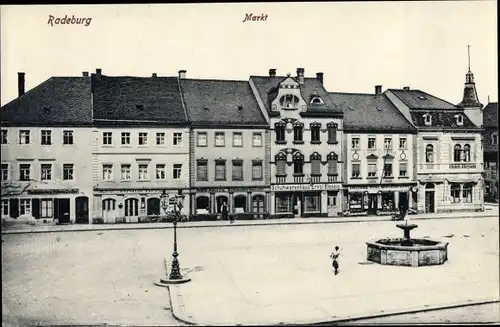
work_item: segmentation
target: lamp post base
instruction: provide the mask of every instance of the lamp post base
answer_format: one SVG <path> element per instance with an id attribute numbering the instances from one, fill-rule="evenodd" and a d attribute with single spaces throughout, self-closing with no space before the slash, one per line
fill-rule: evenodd
<path id="1" fill-rule="evenodd" d="M 163 278 L 158 281 L 156 281 L 153 283 L 157 286 L 163 287 L 167 287 L 171 285 L 180 284 L 185 283 L 191 281 L 191 278 L 188 278 L 184 277 L 180 279 L 171 279 Z"/>

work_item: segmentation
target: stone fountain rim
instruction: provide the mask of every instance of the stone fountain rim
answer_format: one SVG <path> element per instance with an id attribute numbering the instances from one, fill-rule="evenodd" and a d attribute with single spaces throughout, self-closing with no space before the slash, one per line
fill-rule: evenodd
<path id="1" fill-rule="evenodd" d="M 402 241 L 406 238 L 386 238 L 384 239 L 380 239 L 376 241 L 366 242 L 367 245 L 371 245 L 381 249 L 385 249 L 404 250 L 410 251 L 433 250 L 437 250 L 446 249 L 449 243 L 447 242 L 438 241 L 431 239 L 412 238 L 411 241 L 420 241 L 420 240 L 436 242 L 436 244 L 432 245 L 423 245 L 419 244 L 418 246 L 410 246 L 392 245 L 388 245 L 377 243 L 376 242 L 381 240 Z"/>

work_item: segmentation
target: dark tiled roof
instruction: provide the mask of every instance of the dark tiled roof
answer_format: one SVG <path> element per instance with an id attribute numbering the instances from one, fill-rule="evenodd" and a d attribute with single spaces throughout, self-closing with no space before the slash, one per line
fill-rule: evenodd
<path id="1" fill-rule="evenodd" d="M 248 81 L 212 80 L 190 79 L 181 79 L 180 81 L 186 108 L 191 123 L 200 125 L 235 124 L 250 124 L 267 126 L 266 120 L 258 105 L 257 101 L 252 91 Z"/>
<path id="2" fill-rule="evenodd" d="M 177 77 L 132 77 L 124 76 L 114 77 L 92 74 L 92 80 L 94 91 L 94 118 L 98 124 L 102 122 L 98 120 L 120 121 L 134 123 L 147 122 L 153 124 L 187 124 L 187 116 L 183 106 L 178 84 Z"/>
<path id="3" fill-rule="evenodd" d="M 387 90 L 390 91 L 398 97 L 405 105 L 411 109 L 446 109 L 455 110 L 458 108 L 454 105 L 444 100 L 431 95 L 425 92 L 418 90 L 410 90 L 391 89 Z"/>
<path id="4" fill-rule="evenodd" d="M 370 94 L 348 93 L 342 93 L 330 92 L 330 99 L 344 112 L 344 129 L 349 130 L 386 131 L 405 131 L 412 133 L 416 131 L 414 127 L 392 103 L 384 94 Z"/>
<path id="5" fill-rule="evenodd" d="M 474 128 L 478 128 L 464 113 L 463 111 L 457 109 L 454 111 L 420 111 L 416 112 L 414 111 L 410 113 L 414 124 L 419 127 L 436 128 Z M 424 118 L 424 114 L 431 114 L 431 126 L 425 125 Z M 457 125 L 457 121 L 454 115 L 461 114 L 463 118 L 463 125 L 461 126 Z"/>
<path id="6" fill-rule="evenodd" d="M 1 120 L 2 124 L 38 126 L 61 125 L 92 125 L 91 84 L 89 77 L 51 77 L 51 78 L 27 92 L 20 97 L 8 103 L 1 108 Z"/>
<path id="7" fill-rule="evenodd" d="M 299 85 L 301 95 L 308 105 L 307 111 L 310 112 L 342 114 L 342 110 L 335 105 L 328 96 L 328 93 L 321 82 L 316 78 L 306 78 L 304 80 L 304 84 Z M 270 104 L 275 98 L 277 94 L 279 84 L 289 77 L 282 76 L 277 77 L 263 76 L 251 76 L 250 78 L 256 87 L 260 97 L 268 111 L 271 111 Z M 311 104 L 310 99 L 315 95 L 319 96 L 324 101 L 324 105 Z M 297 81 L 294 77 L 293 79 Z"/>
<path id="8" fill-rule="evenodd" d="M 488 103 L 484 109 L 483 112 L 483 123 L 484 127 L 498 127 L 498 104 L 499 103 L 496 102 L 492 103 Z"/>

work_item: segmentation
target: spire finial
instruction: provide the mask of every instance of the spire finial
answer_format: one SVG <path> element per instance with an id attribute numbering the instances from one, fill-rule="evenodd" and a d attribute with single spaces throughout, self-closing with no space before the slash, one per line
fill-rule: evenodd
<path id="1" fill-rule="evenodd" d="M 470 49 L 471 45 L 469 44 L 467 44 L 468 52 L 468 69 L 470 72 Z"/>

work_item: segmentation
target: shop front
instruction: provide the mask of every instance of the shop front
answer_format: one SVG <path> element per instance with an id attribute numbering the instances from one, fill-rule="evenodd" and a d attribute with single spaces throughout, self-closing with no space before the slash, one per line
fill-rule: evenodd
<path id="1" fill-rule="evenodd" d="M 278 218 L 318 217 L 331 217 L 338 216 L 341 212 L 340 202 L 338 196 L 341 189 L 341 184 L 301 184 L 271 185 L 271 193 L 271 218 Z"/>

